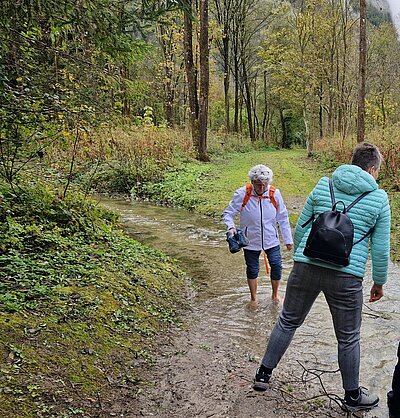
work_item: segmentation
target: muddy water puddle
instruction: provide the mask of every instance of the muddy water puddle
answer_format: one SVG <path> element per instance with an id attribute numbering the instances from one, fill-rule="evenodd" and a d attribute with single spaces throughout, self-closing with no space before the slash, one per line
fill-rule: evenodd
<path id="1" fill-rule="evenodd" d="M 235 254 L 229 253 L 224 234 L 224 225 L 209 218 L 179 209 L 159 206 L 145 202 L 132 202 L 101 197 L 101 204 L 119 213 L 126 232 L 138 241 L 152 246 L 177 259 L 199 286 L 196 299 L 196 314 L 204 326 L 204 339 L 203 350 L 209 350 L 220 342 L 237 347 L 254 362 L 254 371 L 263 354 L 266 340 L 278 316 L 280 307 L 271 302 L 269 285 L 261 259 L 260 270 L 259 302 L 256 307 L 250 306 L 242 252 Z M 368 302 L 371 283 L 370 265 L 364 280 L 364 296 L 363 321 L 361 337 L 361 384 L 378 394 L 381 399 L 380 406 L 362 416 L 382 418 L 388 417 L 386 405 L 386 393 L 391 384 L 391 376 L 395 365 L 397 345 L 400 338 L 400 267 L 392 264 L 390 268 L 390 276 L 386 286 L 384 299 L 374 304 Z M 306 375 L 324 390 L 342 395 L 340 374 L 337 370 L 336 341 L 329 312 L 324 297 L 320 295 L 303 326 L 298 330 L 292 343 L 277 369 L 283 368 L 292 371 L 294 376 L 302 376 L 305 369 L 312 372 Z M 283 249 L 284 269 L 280 295 L 284 297 L 286 280 L 292 265 L 291 254 Z M 249 382 L 254 376 L 248 375 Z"/>

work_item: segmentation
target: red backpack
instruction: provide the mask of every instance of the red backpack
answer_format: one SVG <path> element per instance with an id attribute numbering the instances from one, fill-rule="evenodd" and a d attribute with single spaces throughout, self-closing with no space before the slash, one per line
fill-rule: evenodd
<path id="1" fill-rule="evenodd" d="M 253 192 L 253 188 L 251 183 L 247 183 L 249 184 L 246 184 L 246 191 L 242 204 L 241 209 L 242 211 L 250 198 L 253 197 L 260 199 L 267 198 L 269 198 L 276 210 L 278 210 L 278 205 L 274 196 L 276 189 L 274 186 L 270 186 L 268 196 L 263 196 L 253 195 L 252 190 Z"/>

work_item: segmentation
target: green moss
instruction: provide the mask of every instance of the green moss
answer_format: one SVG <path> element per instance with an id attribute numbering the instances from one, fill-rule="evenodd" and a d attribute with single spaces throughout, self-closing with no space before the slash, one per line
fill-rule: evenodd
<path id="1" fill-rule="evenodd" d="M 101 210 L 78 195 L 66 201 L 52 198 L 50 188 L 37 185 L 25 189 L 24 200 L 14 196 L 3 188 L 4 204 L 8 209 L 0 213 L 6 220 L 1 226 L 2 251 L 0 255 L 0 360 L 1 364 L 0 391 L 3 400 L 0 404 L 0 417 L 30 417 L 46 413 L 50 416 L 71 416 L 71 410 L 91 411 L 95 406 L 82 401 L 87 398 L 107 397 L 110 383 L 134 388 L 140 378 L 137 360 L 151 362 L 152 337 L 169 324 L 179 322 L 178 307 L 182 306 L 181 291 L 186 285 L 186 278 L 171 259 L 159 252 L 128 238 L 117 228 L 115 216 Z M 30 206 L 24 215 L 24 204 Z"/>

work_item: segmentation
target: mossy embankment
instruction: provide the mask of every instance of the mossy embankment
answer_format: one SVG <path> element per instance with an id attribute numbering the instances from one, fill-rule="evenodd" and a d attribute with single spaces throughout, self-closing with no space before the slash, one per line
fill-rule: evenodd
<path id="1" fill-rule="evenodd" d="M 0 190 L 0 353 L 1 359 L 0 390 L 0 414 L 1 418 L 96 416 L 111 416 L 125 400 L 126 393 L 131 397 L 137 390 L 141 367 L 152 362 L 151 351 L 160 333 L 172 324 L 179 322 L 178 306 L 184 306 L 184 296 L 187 279 L 172 259 L 125 236 L 118 226 L 118 218 L 115 214 L 105 211 L 75 192 L 62 199 L 57 196 L 57 192 L 43 185 L 26 185 L 16 194 L 3 185 Z"/>

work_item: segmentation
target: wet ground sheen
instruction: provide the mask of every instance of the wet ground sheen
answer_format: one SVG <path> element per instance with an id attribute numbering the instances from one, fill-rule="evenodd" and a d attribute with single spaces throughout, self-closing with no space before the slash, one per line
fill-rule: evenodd
<path id="1" fill-rule="evenodd" d="M 188 313 L 183 330 L 176 330 L 172 336 L 160 336 L 160 354 L 154 369 L 148 372 L 149 386 L 139 392 L 137 399 L 137 417 L 265 417 L 332 417 L 347 416 L 340 409 L 334 399 L 342 394 L 341 381 L 337 366 L 336 344 L 331 319 L 323 295 L 319 296 L 304 325 L 298 330 L 292 343 L 273 376 L 269 390 L 263 393 L 253 392 L 251 382 L 264 350 L 266 340 L 281 309 L 271 302 L 269 282 L 261 263 L 259 302 L 256 307 L 250 306 L 242 253 L 230 254 L 224 236 L 224 226 L 220 222 L 179 209 L 163 207 L 144 202 L 132 202 L 101 197 L 101 203 L 119 213 L 127 233 L 136 239 L 152 246 L 179 260 L 181 265 L 199 284 L 192 311 Z M 369 303 L 368 298 L 371 282 L 369 267 L 364 282 L 364 303 L 361 345 L 361 384 L 380 395 L 381 403 L 377 409 L 357 416 L 387 418 L 386 393 L 390 386 L 400 332 L 400 268 L 391 264 L 389 281 L 385 287 L 385 298 L 374 304 Z M 285 285 L 292 263 L 291 254 L 284 250 L 284 271 L 280 296 L 285 294 Z M 299 207 L 295 203 L 287 205 L 289 210 Z"/>

